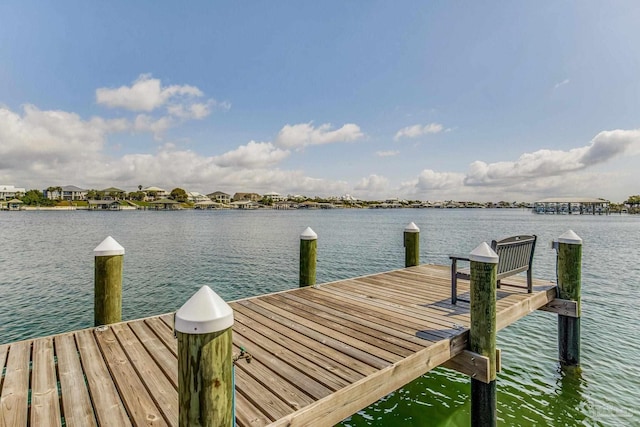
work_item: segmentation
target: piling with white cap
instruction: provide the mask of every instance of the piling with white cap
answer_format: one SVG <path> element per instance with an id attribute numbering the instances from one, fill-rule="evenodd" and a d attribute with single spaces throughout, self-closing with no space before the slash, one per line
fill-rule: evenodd
<path id="1" fill-rule="evenodd" d="M 490 362 L 489 383 L 485 383 L 479 380 L 471 378 L 471 426 L 496 426 L 497 422 L 496 363 L 496 336 L 497 332 L 496 319 L 496 306 L 497 292 L 496 288 L 498 256 L 495 251 L 484 241 L 469 254 L 471 275 L 470 284 L 470 350 L 481 355 L 488 357 Z"/>
<path id="2" fill-rule="evenodd" d="M 233 402 L 233 364 L 232 339 L 233 311 L 229 305 L 208 286 L 203 286 L 175 313 L 175 328 L 178 345 L 178 370 L 179 426 L 211 426 L 230 427 L 234 425 Z"/>
<path id="3" fill-rule="evenodd" d="M 420 229 L 413 221 L 405 227 L 404 232 L 405 261 L 405 267 L 415 266 L 419 265 L 419 237 Z"/>
<path id="4" fill-rule="evenodd" d="M 581 280 L 582 240 L 575 232 L 569 230 L 558 237 L 558 255 L 557 259 L 558 285 L 558 298 L 577 302 L 577 318 L 558 314 L 558 333 L 559 357 L 561 366 L 578 366 L 580 362 L 580 350 Z"/>
<path id="5" fill-rule="evenodd" d="M 97 326 L 120 322 L 122 317 L 122 290 L 123 262 L 125 250 L 117 241 L 108 235 L 94 250 L 95 262 L 94 303 L 94 325 Z"/>
<path id="6" fill-rule="evenodd" d="M 316 283 L 317 244 L 317 234 L 309 227 L 307 227 L 300 236 L 300 259 L 299 282 L 299 286 L 302 287 L 313 285 Z"/>

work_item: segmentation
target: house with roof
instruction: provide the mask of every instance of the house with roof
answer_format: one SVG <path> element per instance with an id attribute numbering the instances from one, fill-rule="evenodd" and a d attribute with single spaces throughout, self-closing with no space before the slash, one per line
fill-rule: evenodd
<path id="1" fill-rule="evenodd" d="M 219 191 L 217 191 L 206 195 L 213 201 L 218 203 L 227 204 L 231 203 L 231 197 L 229 194 Z"/>
<path id="2" fill-rule="evenodd" d="M 276 192 L 268 192 L 263 195 L 263 197 L 272 201 L 273 202 L 280 202 L 285 201 L 287 200 L 287 196 L 283 196 Z"/>
<path id="3" fill-rule="evenodd" d="M 255 193 L 248 193 L 236 192 L 233 197 L 233 201 L 258 201 L 262 198 L 259 194 Z"/>
<path id="4" fill-rule="evenodd" d="M 20 195 L 24 195 L 26 192 L 25 188 L 18 188 L 12 185 L 0 185 L 0 200 L 5 200 L 12 199 Z"/>
<path id="5" fill-rule="evenodd" d="M 42 190 L 44 197 L 50 200 L 64 200 L 71 201 L 82 200 L 86 200 L 88 192 L 88 189 L 83 189 L 73 185 L 68 185 L 60 187 L 52 186 Z"/>
<path id="6" fill-rule="evenodd" d="M 141 190 L 146 194 L 145 201 L 151 201 L 166 198 L 171 194 L 168 192 L 164 189 L 157 187 L 153 186 L 149 186 Z"/>
<path id="7" fill-rule="evenodd" d="M 104 194 L 104 199 L 107 200 L 124 200 L 127 192 L 118 188 L 112 187 L 110 187 L 105 189 L 101 190 Z"/>
<path id="8" fill-rule="evenodd" d="M 211 201 L 209 197 L 198 192 L 187 192 L 187 199 L 192 202 L 196 203 L 200 202 L 204 202 Z"/>
<path id="9" fill-rule="evenodd" d="M 86 199 L 88 193 L 88 189 L 83 189 L 76 186 L 70 185 L 62 187 L 62 199 L 70 201 L 82 200 Z"/>

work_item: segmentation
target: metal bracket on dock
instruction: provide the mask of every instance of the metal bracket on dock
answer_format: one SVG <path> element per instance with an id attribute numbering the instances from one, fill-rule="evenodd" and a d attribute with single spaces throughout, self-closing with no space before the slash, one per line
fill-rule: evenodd
<path id="1" fill-rule="evenodd" d="M 490 362 L 488 357 L 473 352 L 468 350 L 464 350 L 440 366 L 455 370 L 472 378 L 488 384 L 490 381 Z M 501 371 L 501 350 L 496 348 L 496 372 Z"/>
<path id="2" fill-rule="evenodd" d="M 556 298 L 551 301 L 545 305 L 539 308 L 539 310 L 544 311 L 556 313 L 564 316 L 578 318 L 577 311 L 578 313 L 577 305 L 576 301 L 567 300 Z"/>

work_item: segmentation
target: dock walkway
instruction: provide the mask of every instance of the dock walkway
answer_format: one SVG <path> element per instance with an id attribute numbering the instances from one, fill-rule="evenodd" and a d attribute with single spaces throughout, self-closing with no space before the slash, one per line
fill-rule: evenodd
<path id="1" fill-rule="evenodd" d="M 234 311 L 233 341 L 235 354 L 243 348 L 252 355 L 251 363 L 241 359 L 235 364 L 236 416 L 237 426 L 292 425 L 333 425 L 462 352 L 467 346 L 469 326 L 469 306 L 465 303 L 450 305 L 450 270 L 448 266 L 422 265 L 403 269 L 245 299 L 230 303 Z M 0 365 L 3 369 L 0 384 L 0 426 L 81 426 L 178 425 L 178 376 L 177 343 L 173 333 L 173 314 L 153 317 L 53 336 L 0 345 Z M 534 281 L 534 292 L 530 294 L 504 284 L 524 281 L 523 277 L 511 277 L 498 289 L 497 316 L 498 330 L 552 301 L 556 297 L 555 283 Z M 459 293 L 468 292 L 470 282 L 460 280 Z"/>

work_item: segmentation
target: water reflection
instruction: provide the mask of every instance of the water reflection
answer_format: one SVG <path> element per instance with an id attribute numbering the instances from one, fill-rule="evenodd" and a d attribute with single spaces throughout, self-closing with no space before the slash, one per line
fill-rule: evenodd
<path id="1" fill-rule="evenodd" d="M 550 416 L 553 420 L 555 425 L 561 425 L 559 424 L 580 426 L 585 424 L 588 419 L 587 402 L 584 396 L 587 386 L 586 380 L 583 377 L 581 367 L 559 367 L 556 372 L 554 393 L 549 396 L 548 403 L 549 403 L 548 410 Z"/>

